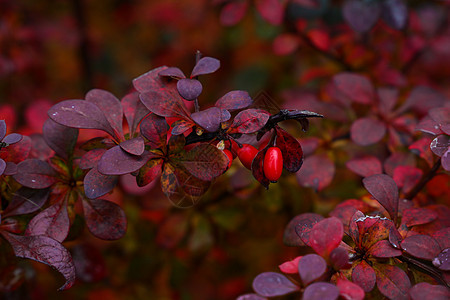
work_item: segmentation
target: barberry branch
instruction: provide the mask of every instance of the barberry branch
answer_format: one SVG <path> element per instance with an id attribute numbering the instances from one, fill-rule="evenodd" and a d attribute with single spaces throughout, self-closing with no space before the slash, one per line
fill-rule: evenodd
<path id="1" fill-rule="evenodd" d="M 413 188 L 410 192 L 405 195 L 405 199 L 407 199 L 412 200 L 423 188 L 436 174 L 441 165 L 441 160 L 439 159 L 433 166 L 427 174 L 421 178 L 421 179 Z"/>

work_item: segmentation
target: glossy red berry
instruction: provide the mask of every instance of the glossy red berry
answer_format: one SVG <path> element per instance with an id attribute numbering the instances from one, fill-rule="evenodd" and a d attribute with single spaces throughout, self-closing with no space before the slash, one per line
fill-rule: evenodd
<path id="1" fill-rule="evenodd" d="M 223 150 L 224 154 L 228 157 L 229 162 L 227 166 L 227 170 L 231 167 L 233 159 L 233 156 L 230 150 L 225 149 Z"/>
<path id="2" fill-rule="evenodd" d="M 281 151 L 278 147 L 270 147 L 267 151 L 264 158 L 264 165 L 263 165 L 265 177 L 271 181 L 272 182 L 276 182 L 280 177 L 282 172 L 283 164 L 283 159 Z"/>
<path id="3" fill-rule="evenodd" d="M 243 144 L 243 147 L 238 150 L 238 156 L 241 162 L 246 168 L 251 170 L 251 168 L 252 162 L 258 152 L 258 151 L 254 146 L 247 144 Z"/>

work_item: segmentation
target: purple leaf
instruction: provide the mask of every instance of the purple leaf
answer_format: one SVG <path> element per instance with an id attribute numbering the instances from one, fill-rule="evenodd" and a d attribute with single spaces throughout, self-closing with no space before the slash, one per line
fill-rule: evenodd
<path id="1" fill-rule="evenodd" d="M 165 117 L 185 117 L 190 115 L 190 114 L 183 101 L 183 98 L 179 95 L 178 91 L 174 91 L 168 88 L 165 89 L 151 90 L 139 95 L 143 104 L 153 113 L 160 116 Z"/>
<path id="2" fill-rule="evenodd" d="M 141 121 L 146 115 L 150 113 L 150 112 L 139 99 L 139 94 L 135 92 L 128 94 L 122 98 L 121 103 L 125 117 L 129 126 L 130 136 L 133 136 L 138 126 Z"/>
<path id="3" fill-rule="evenodd" d="M 383 240 L 379 241 L 370 248 L 368 252 L 373 256 L 379 258 L 387 258 L 401 256 L 402 254 L 401 250 L 395 249 L 388 240 Z"/>
<path id="4" fill-rule="evenodd" d="M 450 299 L 450 292 L 448 288 L 442 285 L 433 285 L 429 283 L 425 282 L 420 282 L 412 287 L 409 291 L 409 295 L 412 300 L 445 300 Z"/>
<path id="5" fill-rule="evenodd" d="M 5 120 L 0 120 L 0 141 L 2 141 L 6 134 L 7 130 L 7 126 Z"/>
<path id="6" fill-rule="evenodd" d="M 408 9 L 406 5 L 403 0 L 387 0 L 382 3 L 382 17 L 385 22 L 390 26 L 395 29 L 399 30 L 404 28 L 406 24 L 408 16 Z"/>
<path id="7" fill-rule="evenodd" d="M 250 294 L 245 294 L 238 297 L 236 300 L 267 300 L 267 298 L 263 297 L 253 293 L 248 293 Z"/>
<path id="8" fill-rule="evenodd" d="M 138 92 L 143 93 L 147 92 L 151 90 L 157 90 L 157 89 L 166 87 L 168 81 L 164 81 L 160 78 L 159 73 L 164 70 L 168 68 L 167 66 L 162 66 L 157 68 L 153 69 L 146 73 L 138 77 L 133 80 L 133 85 Z"/>
<path id="9" fill-rule="evenodd" d="M 346 162 L 346 167 L 357 174 L 363 177 L 367 177 L 373 175 L 382 173 L 382 166 L 380 161 L 377 157 L 373 156 L 363 156 L 365 157 L 355 158 L 350 160 Z"/>
<path id="10" fill-rule="evenodd" d="M 163 149 L 167 142 L 167 131 L 169 130 L 169 126 L 164 118 L 158 116 L 154 114 L 150 114 L 141 122 L 140 129 L 141 133 L 149 142 L 149 146 L 153 149 Z"/>
<path id="11" fill-rule="evenodd" d="M 35 158 L 37 159 L 46 161 L 47 160 L 51 157 L 55 155 L 55 152 L 49 147 L 42 134 L 33 134 L 28 137 L 31 139 L 31 150 L 29 154 L 28 158 Z M 61 127 L 62 125 L 57 124 Z M 53 123 L 58 124 L 56 123 L 52 121 Z M 66 127 L 64 128 L 68 128 L 70 127 Z M 52 119 L 47 119 L 50 120 Z"/>
<path id="12" fill-rule="evenodd" d="M 98 162 L 101 158 L 103 154 L 108 150 L 106 149 L 93 149 L 86 153 L 82 156 L 80 161 L 79 166 L 82 169 L 90 169 L 96 166 Z"/>
<path id="13" fill-rule="evenodd" d="M 254 278 L 252 286 L 255 292 L 262 296 L 267 297 L 271 297 L 285 295 L 299 290 L 300 289 L 285 276 L 281 274 L 273 272 L 266 272 L 260 274 Z"/>
<path id="14" fill-rule="evenodd" d="M 348 266 L 349 262 L 349 254 L 347 250 L 341 247 L 337 247 L 339 248 L 336 248 L 330 253 L 329 260 L 333 268 L 337 271 Z"/>
<path id="15" fill-rule="evenodd" d="M 175 67 L 170 67 L 166 69 L 165 69 L 158 73 L 161 76 L 165 76 L 172 77 L 177 79 L 181 79 L 186 78 L 184 74 L 179 68 Z"/>
<path id="16" fill-rule="evenodd" d="M 241 2 L 240 1 L 238 2 L 227 2 L 223 8 L 222 9 L 220 15 L 220 23 L 224 26 L 231 26 L 235 25 L 241 21 L 245 15 L 246 14 L 249 3 L 245 1 Z"/>
<path id="17" fill-rule="evenodd" d="M 394 223 L 396 222 L 398 213 L 398 207 L 399 199 L 398 188 L 394 180 L 390 176 L 383 174 L 376 174 L 363 179 L 364 186 L 368 191 L 386 210 L 394 221 Z"/>
<path id="18" fill-rule="evenodd" d="M 317 191 L 320 191 L 326 187 L 332 182 L 335 172 L 335 166 L 333 162 L 327 156 L 323 154 L 315 155 L 306 158 L 300 170 L 296 174 L 297 180 L 301 186 L 306 187 L 310 187 Z"/>
<path id="19" fill-rule="evenodd" d="M 47 163 L 43 161 L 35 159 L 28 159 L 18 164 L 18 172 L 13 176 L 16 181 L 25 186 L 30 188 L 39 189 L 47 188 L 53 184 L 57 181 L 57 174 L 55 170 Z"/>
<path id="20" fill-rule="evenodd" d="M 228 110 L 224 109 L 221 109 L 221 113 L 220 122 L 225 122 L 231 119 L 231 114 Z"/>
<path id="21" fill-rule="evenodd" d="M 182 79 L 177 82 L 177 88 L 180 95 L 182 97 L 187 100 L 195 100 L 201 93 L 203 88 L 202 85 L 199 80 L 193 79 Z"/>
<path id="22" fill-rule="evenodd" d="M 446 171 L 450 171 L 450 148 L 442 155 L 441 160 L 442 166 Z"/>
<path id="23" fill-rule="evenodd" d="M 215 106 L 222 109 L 226 109 L 231 111 L 245 108 L 249 106 L 254 102 L 248 93 L 249 92 L 237 90 L 229 92 L 220 98 L 215 104 Z"/>
<path id="24" fill-rule="evenodd" d="M 381 114 L 386 116 L 390 114 L 398 101 L 398 90 L 394 88 L 378 88 L 377 90 L 379 102 L 379 106 L 380 112 Z"/>
<path id="25" fill-rule="evenodd" d="M 389 299 L 409 300 L 408 293 L 411 287 L 411 283 L 406 273 L 401 269 L 399 267 L 385 264 L 377 264 L 376 273 L 376 278 L 378 290 L 385 296 Z"/>
<path id="26" fill-rule="evenodd" d="M 59 203 L 57 203 L 49 207 L 38 214 L 29 222 L 26 230 L 24 235 L 31 236 L 44 235 L 52 238 L 60 243 L 64 241 L 69 231 L 70 226 L 70 222 L 67 209 L 66 201 L 62 201 Z"/>
<path id="27" fill-rule="evenodd" d="M 435 239 L 427 235 L 417 234 L 419 235 L 415 235 L 407 237 L 401 242 L 401 247 L 404 251 L 413 256 L 422 259 L 429 260 L 433 260 L 439 253 L 441 249 L 439 245 Z"/>
<path id="28" fill-rule="evenodd" d="M 267 179 L 264 173 L 263 164 L 265 156 L 265 154 L 267 149 L 262 149 L 264 150 L 259 151 L 254 158 L 251 165 L 251 169 L 253 177 L 267 189 L 268 189 L 270 183 L 269 179 Z"/>
<path id="29" fill-rule="evenodd" d="M 138 136 L 138 137 L 127 140 L 119 144 L 122 150 L 123 150 L 130 154 L 135 155 L 142 155 L 145 149 L 144 139 L 142 137 Z"/>
<path id="30" fill-rule="evenodd" d="M 450 271 L 450 248 L 446 248 L 435 257 L 432 262 L 434 266 L 435 266 L 441 270 L 448 271 Z"/>
<path id="31" fill-rule="evenodd" d="M 303 300 L 333 300 L 338 299 L 339 295 L 339 289 L 334 285 L 330 283 L 323 282 L 319 282 L 311 285 L 306 288 L 303 294 Z"/>
<path id="32" fill-rule="evenodd" d="M 236 128 L 236 132 L 241 133 L 247 134 L 256 132 L 260 129 L 266 124 L 269 119 L 270 115 L 267 111 L 260 109 L 248 109 L 242 111 L 238 113 L 234 119 L 232 127 Z"/>
<path id="33" fill-rule="evenodd" d="M 143 187 L 152 182 L 161 175 L 163 163 L 163 159 L 161 158 L 154 158 L 156 159 L 152 159 L 148 160 L 146 164 L 141 168 L 140 167 L 139 173 L 136 180 L 139 187 Z"/>
<path id="34" fill-rule="evenodd" d="M 344 3 L 342 10 L 343 15 L 345 19 L 355 31 L 362 32 L 366 32 L 370 30 L 375 24 L 380 16 L 381 8 L 379 2 L 370 2 L 370 3 L 357 0 L 349 0 Z"/>
<path id="35" fill-rule="evenodd" d="M 334 84 L 339 92 L 347 98 L 354 102 L 365 104 L 369 104 L 372 103 L 375 95 L 375 92 L 372 84 L 369 79 L 361 75 L 356 74 L 352 73 L 339 73 L 333 77 Z"/>
<path id="36" fill-rule="evenodd" d="M 23 136 L 20 134 L 16 133 L 12 133 L 3 138 L 2 142 L 6 143 L 10 145 L 17 143 L 22 140 Z"/>
<path id="37" fill-rule="evenodd" d="M 351 127 L 351 137 L 352 141 L 359 145 L 363 146 L 367 146 L 375 143 L 381 140 L 384 136 L 386 132 L 386 127 L 384 123 L 378 120 L 370 118 L 360 118 L 353 123 Z"/>
<path id="38" fill-rule="evenodd" d="M 195 122 L 196 123 L 207 131 L 209 132 L 213 132 L 217 131 L 220 127 L 220 123 L 222 118 L 222 112 L 220 108 L 215 107 L 211 107 L 211 108 L 197 112 L 192 113 L 191 117 Z"/>
<path id="39" fill-rule="evenodd" d="M 6 168 L 6 162 L 2 159 L 0 159 L 0 175 L 4 175 L 3 174 Z"/>
<path id="40" fill-rule="evenodd" d="M 106 151 L 100 159 L 97 166 L 99 172 L 105 175 L 121 175 L 134 172 L 140 169 L 146 163 L 149 158 L 149 154 L 146 150 L 141 156 L 132 155 L 122 150 L 122 148 L 118 145 Z"/>
<path id="41" fill-rule="evenodd" d="M 434 139 L 433 140 L 430 145 L 430 149 L 431 149 L 433 153 L 440 157 L 442 157 L 444 153 L 448 151 L 448 149 L 450 146 L 450 136 L 444 135 L 440 135 Z"/>
<path id="42" fill-rule="evenodd" d="M 44 205 L 48 198 L 50 192 L 49 189 L 33 189 L 25 187 L 22 187 L 15 193 L 11 201 L 7 207 L 2 214 L 4 218 L 17 215 L 28 214 L 32 213 L 40 209 Z"/>
<path id="43" fill-rule="evenodd" d="M 17 172 L 17 165 L 15 163 L 11 162 L 6 162 L 6 166 L 4 170 L 4 175 L 15 175 Z M 1 158 L 0 160 L 2 160 Z M 0 173 L 1 175 L 1 171 Z"/>
<path id="44" fill-rule="evenodd" d="M 209 74 L 215 72 L 220 66 L 220 61 L 214 58 L 210 57 L 202 57 L 197 63 L 193 69 L 191 74 L 191 78 L 201 75 Z"/>
<path id="45" fill-rule="evenodd" d="M 58 290 L 64 290 L 69 288 L 75 283 L 75 270 L 70 253 L 58 242 L 51 238 L 46 236 L 20 236 L 2 231 L 1 233 L 6 240 L 10 243 L 16 256 L 34 260 L 48 265 L 55 269 L 63 275 L 66 280 L 65 284 Z"/>
<path id="46" fill-rule="evenodd" d="M 118 181 L 119 177 L 117 176 L 112 176 L 104 175 L 98 172 L 97 167 L 93 167 L 86 175 L 84 179 L 84 189 L 86 197 L 90 199 L 94 199 L 106 194 L 112 190 L 116 185 Z"/>
<path id="47" fill-rule="evenodd" d="M 87 93 L 85 97 L 86 101 L 93 103 L 98 106 L 103 113 L 109 123 L 114 131 L 115 135 L 119 140 L 123 140 L 123 112 L 122 108 L 121 103 L 118 98 L 111 93 L 107 91 L 99 89 L 92 89 Z"/>
<path id="48" fill-rule="evenodd" d="M 303 256 L 300 260 L 298 264 L 298 270 L 301 279 L 305 287 L 312 282 L 320 278 L 326 272 L 327 268 L 327 264 L 325 260 L 320 256 L 316 254 L 310 254 Z"/>
<path id="49" fill-rule="evenodd" d="M 83 206 L 86 224 L 90 232 L 97 237 L 104 240 L 116 240 L 121 238 L 126 233 L 127 225 L 126 217 L 124 212 L 116 203 L 101 199 L 96 199 L 92 200 L 83 200 Z"/>
<path id="50" fill-rule="evenodd" d="M 309 243 L 309 235 L 313 225 L 323 219 L 323 217 L 317 214 L 313 213 L 305 213 L 296 216 L 289 222 L 285 229 L 283 239 L 283 243 L 288 246 L 304 246 Z M 305 244 L 303 240 L 308 241 Z"/>
<path id="51" fill-rule="evenodd" d="M 221 175 L 226 171 L 228 164 L 228 159 L 226 155 L 220 150 L 216 147 L 212 145 L 208 144 L 199 144 L 193 148 L 182 157 L 179 159 L 181 163 L 191 174 L 200 179 L 206 181 L 211 181 L 217 177 Z"/>
<path id="52" fill-rule="evenodd" d="M 43 133 L 43 137 L 48 146 L 59 156 L 65 159 L 68 159 L 68 156 L 72 154 L 77 141 L 78 135 L 78 131 L 77 129 L 61 125 L 55 122 L 51 119 L 47 119 L 42 128 Z"/>
<path id="53" fill-rule="evenodd" d="M 115 137 L 113 129 L 98 106 L 88 101 L 82 100 L 65 100 L 54 105 L 48 112 L 48 116 L 54 121 L 62 125 L 75 128 L 94 129 L 102 130 Z"/>

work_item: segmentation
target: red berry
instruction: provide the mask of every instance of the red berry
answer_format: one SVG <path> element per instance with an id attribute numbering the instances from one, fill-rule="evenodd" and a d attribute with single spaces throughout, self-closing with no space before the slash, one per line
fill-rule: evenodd
<path id="1" fill-rule="evenodd" d="M 271 181 L 272 182 L 276 182 L 280 177 L 282 172 L 283 164 L 283 159 L 281 151 L 278 147 L 270 147 L 267 151 L 264 158 L 264 165 L 263 165 L 265 177 Z"/>
<path id="2" fill-rule="evenodd" d="M 232 155 L 231 151 L 230 151 L 226 149 L 223 150 L 224 154 L 228 157 L 229 162 L 227 166 L 227 170 L 231 167 L 233 159 L 233 155 Z"/>
<path id="3" fill-rule="evenodd" d="M 238 149 L 238 156 L 241 162 L 247 169 L 251 170 L 251 168 L 252 162 L 258 152 L 258 151 L 254 146 L 247 144 L 243 144 L 243 147 Z"/>

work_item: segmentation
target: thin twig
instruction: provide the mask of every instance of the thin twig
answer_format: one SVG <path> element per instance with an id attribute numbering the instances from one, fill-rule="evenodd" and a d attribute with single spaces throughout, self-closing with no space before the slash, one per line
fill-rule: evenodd
<path id="1" fill-rule="evenodd" d="M 436 174 L 441 165 L 441 160 L 439 159 L 433 166 L 427 174 L 421 178 L 421 179 L 411 191 L 405 195 L 405 199 L 412 200 L 423 188 Z"/>

